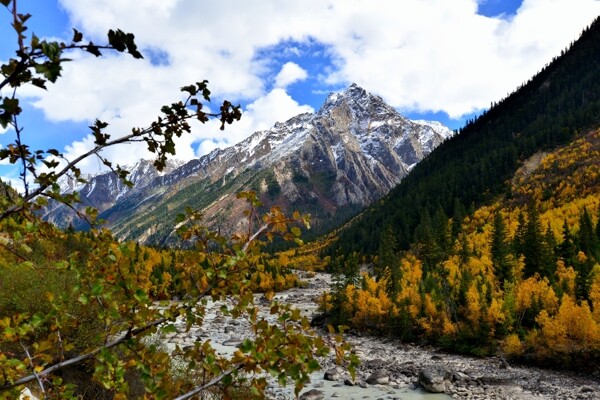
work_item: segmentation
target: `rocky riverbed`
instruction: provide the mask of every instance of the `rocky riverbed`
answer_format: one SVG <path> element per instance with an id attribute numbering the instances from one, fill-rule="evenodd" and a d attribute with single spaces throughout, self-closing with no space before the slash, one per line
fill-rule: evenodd
<path id="1" fill-rule="evenodd" d="M 433 347 L 421 347 L 402 343 L 396 340 L 367 336 L 347 335 L 346 339 L 353 345 L 354 351 L 361 361 L 355 381 L 351 381 L 348 372 L 336 367 L 332 359 L 324 360 L 322 371 L 313 375 L 310 383 L 301 394 L 300 398 L 306 400 L 335 398 L 350 399 L 486 399 L 600 399 L 600 380 L 598 376 L 587 376 L 565 372 L 513 365 L 498 357 L 478 358 L 444 353 Z M 244 320 L 231 320 L 219 314 L 219 304 L 214 304 L 205 321 L 203 328 L 185 332 L 182 326 L 178 333 L 170 335 L 167 339 L 169 345 L 185 346 L 197 340 L 210 339 L 218 351 L 224 353 L 232 352 L 248 331 Z M 276 295 L 279 300 L 292 304 L 311 317 L 317 310 L 315 299 L 329 287 L 330 277 L 326 274 L 317 274 L 313 277 L 300 276 L 309 283 L 306 287 L 287 290 Z M 281 388 L 274 383 L 268 390 L 271 399 L 293 399 L 293 389 Z M 436 395 L 429 392 L 441 392 Z"/>

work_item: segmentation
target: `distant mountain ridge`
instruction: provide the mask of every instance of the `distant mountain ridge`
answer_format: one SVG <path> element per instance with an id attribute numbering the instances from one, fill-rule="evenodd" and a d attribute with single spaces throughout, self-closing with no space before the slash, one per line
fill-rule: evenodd
<path id="1" fill-rule="evenodd" d="M 83 204 L 97 208 L 115 234 L 122 239 L 136 240 L 148 244 L 161 245 L 173 243 L 174 217 L 187 206 L 203 211 L 208 225 L 230 232 L 244 227 L 240 217 L 243 204 L 234 198 L 240 190 L 255 190 L 266 206 L 277 205 L 288 211 L 297 209 L 312 214 L 315 225 L 323 229 L 367 206 L 387 193 L 421 160 L 454 132 L 437 122 L 410 121 L 378 97 L 353 84 L 341 93 L 332 93 L 317 112 L 298 115 L 282 123 L 278 122 L 271 129 L 257 132 L 238 144 L 224 149 L 217 149 L 204 156 L 181 165 L 171 163 L 165 172 L 159 174 L 149 161 L 141 161 L 130 169 L 130 177 L 135 185 L 132 189 L 123 186 L 113 174 L 107 173 L 90 177 L 89 182 L 81 187 L 69 189 L 79 191 Z M 73 212 L 61 206 L 49 209 L 44 218 L 64 227 L 73 221 Z"/>

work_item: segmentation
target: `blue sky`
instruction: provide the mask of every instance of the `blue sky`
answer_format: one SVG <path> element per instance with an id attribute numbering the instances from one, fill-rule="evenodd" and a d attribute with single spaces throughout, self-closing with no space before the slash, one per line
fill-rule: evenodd
<path id="1" fill-rule="evenodd" d="M 595 0 L 388 0 L 303 1 L 271 0 L 214 2 L 195 0 L 19 0 L 20 13 L 32 13 L 28 33 L 69 41 L 73 26 L 94 42 L 102 42 L 107 29 L 118 27 L 134 33 L 145 57 L 142 61 L 119 55 L 108 55 L 99 59 L 83 54 L 74 54 L 61 79 L 46 92 L 31 88 L 19 91 L 26 107 L 20 122 L 24 129 L 24 139 L 34 148 L 56 148 L 73 158 L 93 145 L 87 127 L 97 117 L 109 122 L 112 134 L 127 133 L 132 127 L 148 125 L 162 105 L 178 99 L 180 86 L 205 79 L 209 80 L 215 104 L 225 98 L 242 105 L 244 112 L 243 120 L 221 133 L 215 124 L 194 127 L 193 133 L 180 141 L 177 156 L 182 159 L 197 157 L 217 147 L 232 145 L 257 130 L 266 129 L 299 113 L 317 111 L 329 92 L 342 90 L 353 82 L 378 95 L 409 118 L 438 120 L 452 128 L 460 128 L 466 119 L 483 111 L 491 102 L 500 100 L 538 71 L 571 42 L 600 12 L 600 2 Z M 10 27 L 10 14 L 0 8 L 0 61 L 14 56 L 15 36 Z M 110 150 L 107 155 L 122 165 L 147 156 L 141 148 L 131 147 Z M 19 176 L 14 166 L 0 165 L 0 176 L 13 181 Z M 14 141 L 14 131 L 0 133 L 0 146 Z M 91 160 L 83 164 L 84 171 L 93 172 L 100 168 L 97 161 Z"/>

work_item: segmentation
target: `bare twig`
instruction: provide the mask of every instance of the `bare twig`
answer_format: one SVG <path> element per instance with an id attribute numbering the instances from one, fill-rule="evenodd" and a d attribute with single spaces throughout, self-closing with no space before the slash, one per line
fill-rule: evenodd
<path id="1" fill-rule="evenodd" d="M 59 329 L 57 329 L 57 338 L 59 346 L 60 354 L 60 359 L 62 362 L 65 358 L 64 347 L 62 337 Z M 57 322 L 57 327 L 58 325 L 58 320 Z"/>
<path id="2" fill-rule="evenodd" d="M 205 384 L 201 386 L 197 387 L 193 390 L 185 394 L 174 399 L 176 400 L 186 400 L 217 384 L 226 376 L 230 375 L 236 371 L 241 369 L 243 366 L 243 364 L 239 364 L 234 367 L 223 372 Z"/>
<path id="3" fill-rule="evenodd" d="M 26 354 L 31 368 L 33 373 L 33 375 L 37 381 L 42 393 L 44 394 L 44 398 L 46 398 L 46 392 L 42 381 L 39 375 L 36 373 L 32 358 L 26 346 L 22 343 L 20 343 L 21 347 L 22 347 Z"/>
<path id="4" fill-rule="evenodd" d="M 129 331 L 118 338 L 108 343 L 89 352 L 62 362 L 53 365 L 39 372 L 24 377 L 10 384 L 0 386 L 0 391 L 24 384 L 33 380 L 41 378 L 66 367 L 80 363 L 93 357 L 104 349 L 108 349 L 116 346 L 126 341 L 131 338 L 143 333 L 152 328 L 168 321 L 168 318 L 163 317 L 138 328 Z"/>
<path id="5" fill-rule="evenodd" d="M 242 249 L 245 253 L 249 247 L 252 243 L 254 241 L 264 232 L 270 227 L 270 224 L 265 224 L 259 228 L 247 241 L 244 245 Z"/>
<path id="6" fill-rule="evenodd" d="M 13 22 L 15 27 L 16 27 L 18 22 L 19 22 L 17 8 L 17 0 L 13 0 L 12 2 L 13 8 L 12 7 Z M 24 49 L 23 36 L 21 32 L 17 32 L 18 36 L 19 51 L 23 51 Z"/>

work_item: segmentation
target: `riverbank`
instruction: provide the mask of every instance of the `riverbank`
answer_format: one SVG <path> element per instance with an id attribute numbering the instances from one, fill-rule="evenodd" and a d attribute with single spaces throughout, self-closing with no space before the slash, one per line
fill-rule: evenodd
<path id="1" fill-rule="evenodd" d="M 481 399 L 600 399 L 600 386 L 598 376 L 577 374 L 571 372 L 550 370 L 534 367 L 514 365 L 496 357 L 479 358 L 445 353 L 431 346 L 415 346 L 392 339 L 348 334 L 345 338 L 353 345 L 354 351 L 361 361 L 355 382 L 350 382 L 347 371 L 337 369 L 332 359 L 324 360 L 322 371 L 313 375 L 310 382 L 302 393 L 305 399 L 331 398 L 356 399 L 419 399 L 428 400 L 450 398 Z M 168 344 L 184 346 L 198 340 L 210 339 L 220 352 L 230 352 L 243 340 L 248 331 L 243 321 L 230 320 L 220 315 L 216 304 L 208 314 L 203 329 L 187 332 L 183 329 L 168 338 Z M 301 273 L 301 279 L 307 282 L 306 287 L 289 289 L 276 295 L 276 299 L 293 305 L 309 317 L 317 312 L 316 299 L 329 288 L 330 275 L 319 273 L 311 277 Z M 275 399 L 293 399 L 293 388 L 280 388 L 274 383 L 268 388 L 270 396 Z M 446 395 L 425 393 L 422 388 L 426 377 L 433 379 L 430 389 L 442 389 Z M 263 304 L 265 311 L 269 305 Z"/>

